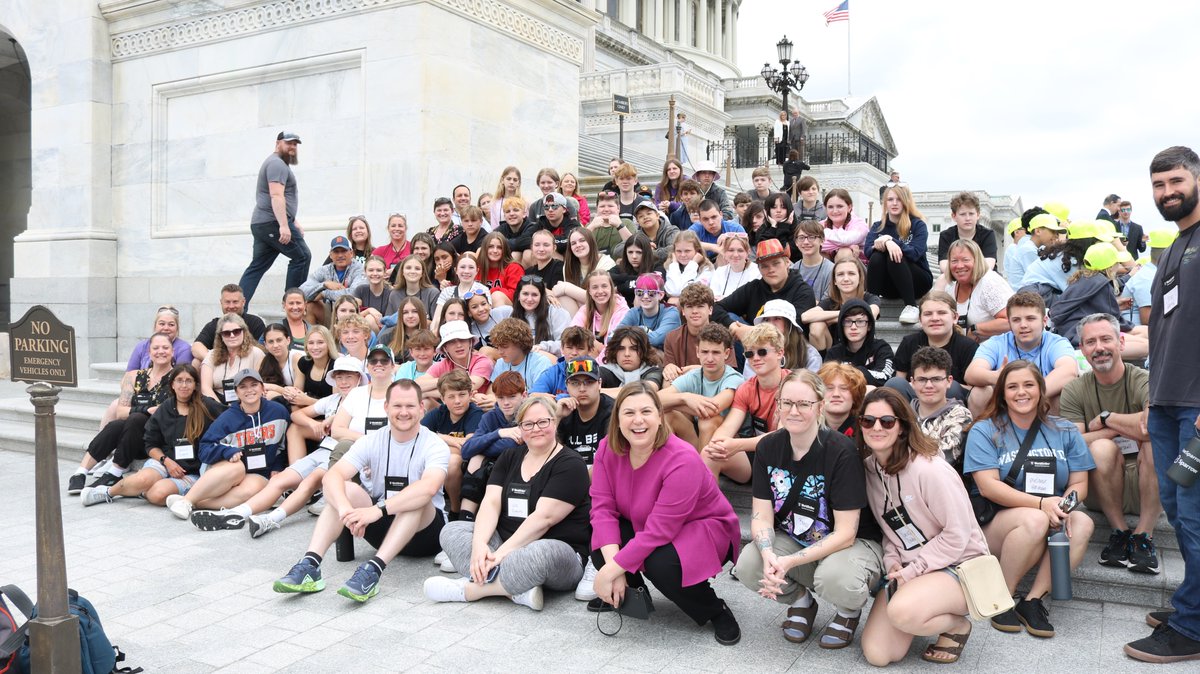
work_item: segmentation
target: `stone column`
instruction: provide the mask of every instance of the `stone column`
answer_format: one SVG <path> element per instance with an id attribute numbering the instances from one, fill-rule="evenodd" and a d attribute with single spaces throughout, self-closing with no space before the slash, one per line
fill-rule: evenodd
<path id="1" fill-rule="evenodd" d="M 723 58 L 726 56 L 724 46 L 724 37 L 722 32 L 724 13 L 723 0 L 714 0 L 715 4 L 714 23 L 714 31 L 713 42 L 710 50 L 713 54 Z"/>
<path id="2" fill-rule="evenodd" d="M 607 8 L 607 0 L 592 0 L 592 4 L 595 11 L 599 13 L 604 14 Z"/>
<path id="3" fill-rule="evenodd" d="M 678 17 L 680 25 L 680 32 L 679 45 L 686 47 L 694 46 L 695 42 L 695 37 L 692 31 L 693 19 L 692 4 L 693 0 L 680 0 L 680 13 Z"/>
<path id="4" fill-rule="evenodd" d="M 733 46 L 733 38 L 736 33 L 736 24 L 734 18 L 734 0 L 727 0 L 725 11 L 725 25 L 726 35 L 723 44 L 724 56 L 731 61 L 735 61 L 736 57 Z"/>
<path id="5" fill-rule="evenodd" d="M 709 48 L 709 9 L 708 0 L 699 0 L 699 11 L 698 15 L 696 48 L 706 52 Z"/>
<path id="6" fill-rule="evenodd" d="M 675 0 L 664 0 L 661 7 L 662 13 L 663 28 L 664 38 L 663 42 L 669 44 L 674 42 L 674 25 L 673 8 Z"/>
<path id="7" fill-rule="evenodd" d="M 736 61 L 738 47 L 737 24 L 738 12 L 731 9 L 731 28 L 730 32 L 731 38 L 731 52 L 730 59 Z"/>
<path id="8" fill-rule="evenodd" d="M 656 42 L 662 44 L 664 40 L 664 10 L 665 0 L 651 0 L 651 6 L 649 10 L 652 24 L 652 33 Z"/>
<path id="9" fill-rule="evenodd" d="M 636 0 L 620 0 L 618 7 L 618 20 L 627 26 L 635 29 L 637 25 L 637 13 Z"/>

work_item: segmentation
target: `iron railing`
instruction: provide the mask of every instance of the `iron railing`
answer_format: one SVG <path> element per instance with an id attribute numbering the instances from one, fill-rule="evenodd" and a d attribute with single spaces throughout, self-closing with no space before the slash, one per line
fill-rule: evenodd
<path id="1" fill-rule="evenodd" d="M 857 132 L 827 133 L 807 136 L 805 146 L 805 161 L 813 166 L 840 164 L 867 163 L 888 174 L 890 157 L 887 151 L 875 141 Z M 723 168 L 729 158 L 734 168 L 741 169 L 772 165 L 775 161 L 775 149 L 773 140 L 768 136 L 741 134 L 737 137 L 707 143 L 706 158 Z"/>

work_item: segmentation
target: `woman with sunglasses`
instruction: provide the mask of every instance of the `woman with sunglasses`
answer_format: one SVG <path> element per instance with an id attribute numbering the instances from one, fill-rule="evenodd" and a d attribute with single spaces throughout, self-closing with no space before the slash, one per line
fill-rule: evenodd
<path id="1" fill-rule="evenodd" d="M 906 658 L 914 636 L 938 637 L 922 653 L 923 660 L 938 663 L 957 662 L 972 629 L 965 598 L 953 567 L 989 552 L 986 542 L 975 519 L 960 475 L 942 456 L 936 441 L 923 433 L 909 404 L 897 391 L 881 388 L 868 393 L 860 420 L 862 431 L 856 444 L 867 468 L 867 495 L 874 518 L 884 535 L 884 566 L 888 586 L 877 594 L 862 635 L 862 648 L 869 663 L 882 667 Z"/>
<path id="2" fill-rule="evenodd" d="M 751 533 L 753 541 L 743 549 L 735 575 L 749 589 L 788 606 L 782 636 L 791 643 L 804 643 L 813 632 L 818 611 L 817 593 L 837 610 L 820 637 L 819 645 L 827 650 L 848 647 L 860 622 L 861 610 L 882 575 L 881 534 L 868 508 L 865 472 L 854 441 L 820 424 L 825 388 L 821 378 L 805 369 L 788 374 L 779 389 L 777 404 L 780 430 L 763 437 L 754 456 Z"/>
<path id="3" fill-rule="evenodd" d="M 1044 379 L 1036 363 L 1024 360 L 1009 361 L 1000 371 L 990 403 L 968 432 L 964 457 L 963 473 L 973 478 L 972 494 L 996 505 L 994 517 L 982 526 L 990 550 L 998 557 L 1010 591 L 1015 592 L 1017 584 L 1028 571 L 1037 566 L 1037 573 L 1028 592 L 1008 611 L 991 618 L 992 627 L 1003 632 L 1020 632 L 1023 628 L 1033 636 L 1048 638 L 1056 635 L 1043 599 L 1051 587 L 1051 569 L 1046 537 L 1062 528 L 1070 540 L 1070 559 L 1072 571 L 1084 558 L 1095 524 L 1084 512 L 1062 510 L 1063 497 L 1077 491 L 1079 503 L 1085 501 L 1094 460 L 1076 425 L 1050 414 Z M 1013 466 L 1020 454 L 1025 455 L 1019 465 Z"/>
<path id="4" fill-rule="evenodd" d="M 588 468 L 579 454 L 557 442 L 557 410 L 554 404 L 541 396 L 526 399 L 516 412 L 516 426 L 522 442 L 501 454 L 493 467 L 475 520 L 451 522 L 443 528 L 439 542 L 455 569 L 464 569 L 468 577 L 433 576 L 425 581 L 424 594 L 435 602 L 468 602 L 499 595 L 538 612 L 543 608 L 543 590 L 572 591 L 581 578 L 591 538 Z"/>
<path id="5" fill-rule="evenodd" d="M 635 304 L 622 318 L 620 326 L 639 328 L 646 333 L 650 345 L 661 350 L 667 334 L 681 325 L 680 313 L 678 309 L 663 302 L 665 297 L 663 276 L 656 274 L 643 274 L 638 278 L 634 292 Z"/>
<path id="6" fill-rule="evenodd" d="M 191 344 L 179 338 L 179 311 L 173 306 L 165 305 L 157 308 L 152 334 L 164 333 L 171 341 L 174 360 L 178 363 L 192 362 Z M 149 367 L 151 363 L 149 352 L 149 338 L 139 342 L 134 348 L 128 360 L 126 372 L 131 372 Z"/>
<path id="7" fill-rule="evenodd" d="M 644 234 L 639 232 L 626 239 L 620 255 L 620 260 L 609 270 L 614 286 L 630 307 L 635 303 L 634 292 L 637 280 L 641 275 L 656 272 L 665 277 L 665 271 L 662 265 L 657 262 L 651 242 Z"/>
<path id="8" fill-rule="evenodd" d="M 214 347 L 203 361 L 201 368 L 201 394 L 227 405 L 237 401 L 236 387 L 234 383 L 234 375 L 243 369 L 258 370 L 265 355 L 252 339 L 242 317 L 233 313 L 223 316 L 218 327 L 218 338 L 214 343 Z"/>
<path id="9" fill-rule="evenodd" d="M 562 356 L 560 335 L 571 324 L 571 315 L 559 306 L 554 306 L 549 303 L 545 286 L 542 277 L 535 274 L 527 274 L 520 279 L 515 303 L 511 306 L 498 307 L 492 310 L 492 318 L 498 322 L 510 317 L 525 321 L 532 330 L 535 350 L 558 356 Z"/>

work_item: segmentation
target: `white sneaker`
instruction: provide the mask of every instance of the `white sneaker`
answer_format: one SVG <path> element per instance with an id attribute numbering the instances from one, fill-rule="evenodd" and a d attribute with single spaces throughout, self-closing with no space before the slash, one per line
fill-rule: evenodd
<path id="1" fill-rule="evenodd" d="M 194 506 L 181 495 L 176 494 L 167 497 L 167 508 L 178 518 L 184 520 L 189 520 Z"/>
<path id="2" fill-rule="evenodd" d="M 912 325 L 917 323 L 919 319 L 919 311 L 918 307 L 912 305 L 908 305 L 903 308 L 898 319 L 901 324 L 908 325 Z"/>
<path id="3" fill-rule="evenodd" d="M 591 601 L 597 597 L 594 587 L 594 582 L 597 574 L 597 570 L 589 557 L 585 568 L 583 577 L 576 587 L 574 597 L 580 601 Z"/>
<path id="4" fill-rule="evenodd" d="M 443 573 L 453 574 L 456 573 L 455 567 L 451 560 L 447 559 L 440 564 L 440 571 Z"/>
<path id="5" fill-rule="evenodd" d="M 89 475 L 93 477 L 99 477 L 108 472 L 108 470 L 112 464 L 112 458 L 110 457 L 99 462 L 89 471 Z"/>
<path id="6" fill-rule="evenodd" d="M 512 601 L 517 604 L 527 607 L 539 612 L 543 609 L 544 601 L 543 591 L 541 586 L 535 586 L 535 587 L 521 594 L 512 596 Z"/>
<path id="7" fill-rule="evenodd" d="M 424 594 L 429 600 L 437 602 L 465 602 L 465 588 L 470 579 L 464 578 L 453 579 L 440 576 L 427 578 L 423 585 Z"/>
<path id="8" fill-rule="evenodd" d="M 433 564 L 439 566 L 450 560 L 447 554 L 444 550 L 438 553 L 433 559 Z"/>
<path id="9" fill-rule="evenodd" d="M 113 499 L 106 488 L 102 487 L 85 487 L 80 494 L 81 502 L 85 507 L 103 503 L 111 503 Z"/>
<path id="10" fill-rule="evenodd" d="M 247 521 L 247 525 L 252 538 L 258 538 L 272 531 L 280 528 L 280 523 L 275 521 L 274 519 L 265 514 L 250 516 Z"/>
<path id="11" fill-rule="evenodd" d="M 326 500 L 322 497 L 321 499 L 307 507 L 307 511 L 314 516 L 320 516 L 326 505 Z"/>

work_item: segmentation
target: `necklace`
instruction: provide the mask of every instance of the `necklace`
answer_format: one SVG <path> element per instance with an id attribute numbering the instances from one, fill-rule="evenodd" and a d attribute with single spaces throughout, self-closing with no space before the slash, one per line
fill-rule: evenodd
<path id="1" fill-rule="evenodd" d="M 722 295 L 728 295 L 727 290 L 729 283 L 732 270 L 731 268 L 729 273 L 728 271 L 726 275 L 725 283 L 722 288 Z M 742 278 L 743 278 L 748 268 L 748 263 L 739 274 L 738 279 L 737 285 L 735 285 L 735 289 L 740 287 Z"/>

